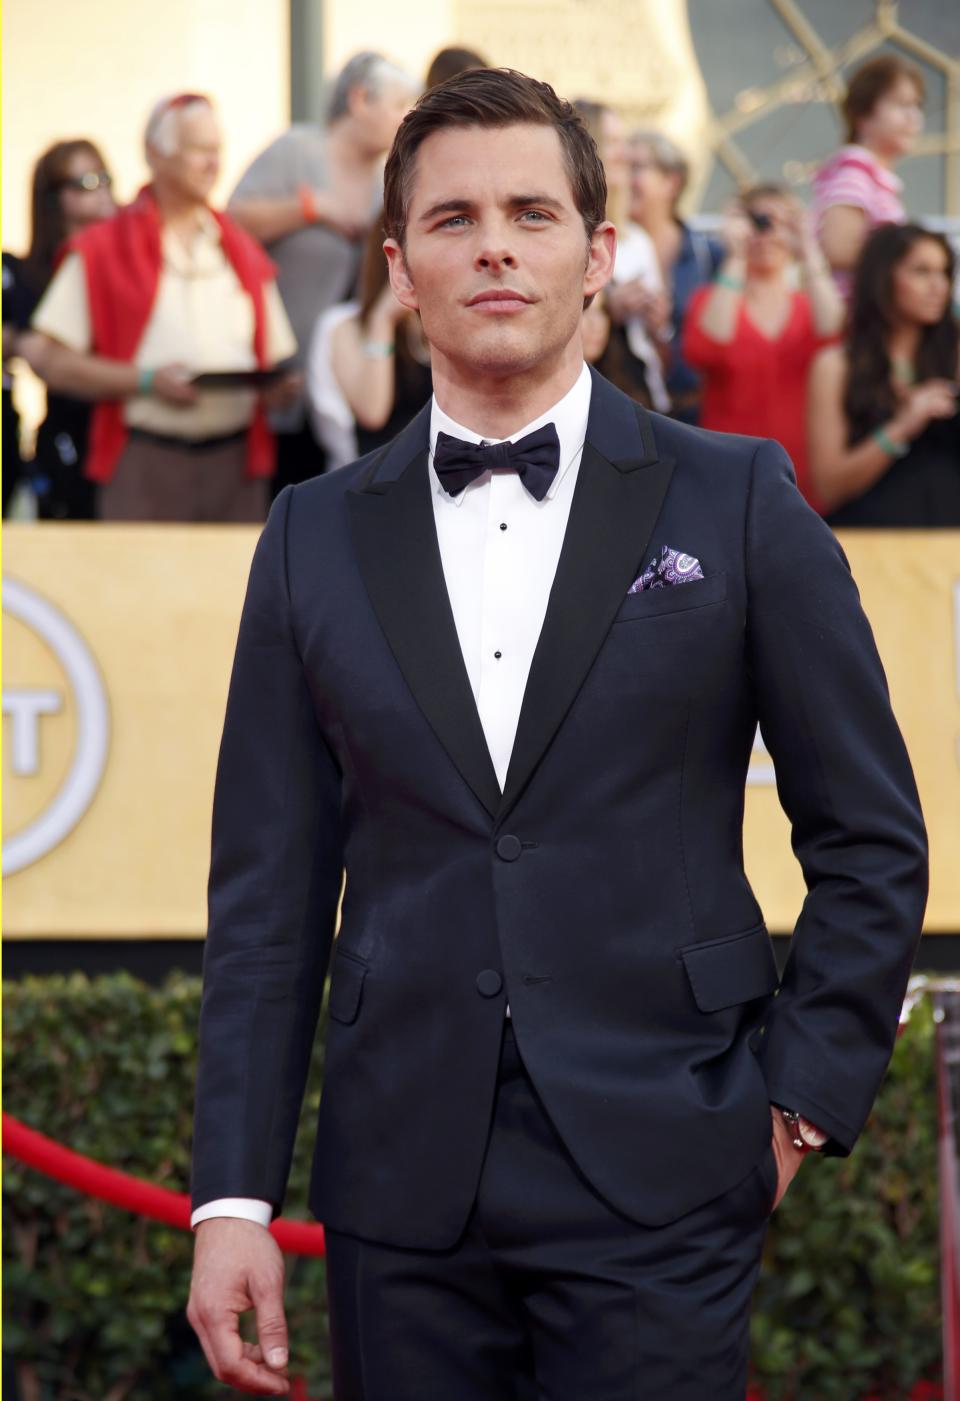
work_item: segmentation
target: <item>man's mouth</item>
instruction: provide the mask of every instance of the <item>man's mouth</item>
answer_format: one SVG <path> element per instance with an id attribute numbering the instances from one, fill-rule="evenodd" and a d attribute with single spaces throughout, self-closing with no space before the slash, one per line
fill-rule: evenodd
<path id="1" fill-rule="evenodd" d="M 485 313 L 500 314 L 519 311 L 531 304 L 529 298 L 515 289 L 505 288 L 491 288 L 477 293 L 468 301 L 467 306 Z"/>

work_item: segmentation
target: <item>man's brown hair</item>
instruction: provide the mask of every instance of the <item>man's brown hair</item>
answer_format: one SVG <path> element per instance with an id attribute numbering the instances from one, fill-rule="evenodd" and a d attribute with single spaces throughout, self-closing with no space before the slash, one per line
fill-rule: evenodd
<path id="1" fill-rule="evenodd" d="M 384 222 L 387 235 L 404 247 L 407 219 L 418 150 L 423 141 L 435 131 L 454 128 L 499 128 L 526 123 L 554 127 L 560 140 L 576 206 L 584 222 L 588 239 L 605 217 L 607 191 L 604 171 L 597 147 L 570 103 L 558 97 L 551 85 L 507 68 L 468 70 L 424 93 L 399 126 L 386 164 L 384 180 Z"/>
<path id="2" fill-rule="evenodd" d="M 866 62 L 851 75 L 842 107 L 846 130 L 846 140 L 854 143 L 857 139 L 857 131 L 862 120 L 870 115 L 879 100 L 889 92 L 901 78 L 906 78 L 914 84 L 922 101 L 925 95 L 925 85 L 921 71 L 913 62 L 888 52 Z"/>

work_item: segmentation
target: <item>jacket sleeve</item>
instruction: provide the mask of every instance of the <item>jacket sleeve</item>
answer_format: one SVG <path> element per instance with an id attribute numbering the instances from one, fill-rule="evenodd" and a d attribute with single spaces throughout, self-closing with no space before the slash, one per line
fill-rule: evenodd
<path id="1" fill-rule="evenodd" d="M 909 759 L 890 705 L 883 669 L 843 551 L 831 532 L 796 491 L 790 461 L 777 443 L 765 442 L 755 452 L 746 527 L 748 657 L 763 737 L 774 760 L 779 798 L 791 822 L 793 846 L 808 890 L 793 936 L 780 990 L 768 1015 L 756 1050 L 772 1101 L 797 1109 L 830 1136 L 825 1152 L 848 1155 L 867 1118 L 893 1050 L 901 1006 L 921 930 L 927 891 L 927 858 L 924 825 Z"/>
<path id="2" fill-rule="evenodd" d="M 208 923 L 201 1008 L 192 1177 L 193 1209 L 220 1197 L 260 1198 L 278 1211 L 284 1194 L 321 1000 L 341 886 L 340 773 L 318 727 L 292 628 L 285 539 L 294 492 L 290 487 L 277 498 L 255 552 L 241 620 L 220 751 L 214 801 Z"/>

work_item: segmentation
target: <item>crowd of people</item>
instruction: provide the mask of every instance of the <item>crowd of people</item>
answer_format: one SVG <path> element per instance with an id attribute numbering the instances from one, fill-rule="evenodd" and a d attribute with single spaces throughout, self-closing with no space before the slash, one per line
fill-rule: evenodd
<path id="1" fill-rule="evenodd" d="M 58 142 L 38 160 L 33 179 L 31 243 L 25 257 L 3 254 L 3 510 L 20 483 L 33 493 L 41 519 L 259 522 L 281 487 L 336 468 L 391 439 L 431 396 L 430 356 L 416 313 L 401 307 L 389 288 L 380 214 L 383 158 L 421 83 L 378 53 L 351 58 L 334 81 L 325 124 L 298 124 L 278 137 L 248 166 L 222 212 L 209 203 L 220 169 L 221 134 L 214 106 L 202 93 L 182 93 L 157 103 L 144 130 L 149 179 L 131 205 L 115 207 L 109 165 L 95 143 L 81 139 Z M 908 217 L 895 167 L 911 150 L 923 127 L 924 78 L 913 64 L 889 52 L 866 62 L 850 76 L 843 108 L 847 140 L 816 172 L 809 209 L 784 185 L 767 182 L 745 190 L 727 208 L 717 238 L 692 227 L 678 213 L 690 173 L 687 156 L 663 132 L 627 131 L 617 111 L 590 99 L 575 104 L 603 159 L 618 247 L 614 279 L 583 313 L 585 358 L 642 405 L 704 428 L 777 439 L 788 450 L 806 499 L 835 526 L 960 526 L 960 375 L 954 253 L 947 239 Z M 18 357 L 47 383 L 47 408 L 30 462 L 23 462 L 10 378 Z M 467 49 L 444 49 L 426 74 L 427 88 L 486 60 Z"/>

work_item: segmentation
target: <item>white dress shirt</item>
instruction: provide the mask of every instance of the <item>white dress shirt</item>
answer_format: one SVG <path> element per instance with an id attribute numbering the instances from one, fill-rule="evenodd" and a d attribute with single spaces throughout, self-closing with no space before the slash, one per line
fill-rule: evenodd
<path id="1" fill-rule="evenodd" d="M 547 423 L 554 423 L 560 443 L 559 471 L 542 502 L 535 501 L 512 469 L 497 469 L 480 475 L 455 498 L 446 493 L 433 467 L 433 453 L 439 431 L 470 442 L 496 442 L 453 421 L 433 399 L 430 426 L 430 472 L 433 508 L 443 571 L 461 650 L 498 782 L 504 786 L 528 675 L 542 626 L 561 551 L 582 454 L 591 397 L 591 375 L 585 364 L 573 387 L 555 406 L 509 436 L 513 442 Z M 191 1225 L 213 1216 L 240 1216 L 269 1226 L 271 1206 L 256 1199 L 230 1198 L 213 1200 L 192 1213 Z"/>
<path id="2" fill-rule="evenodd" d="M 531 663 L 543 623 L 568 520 L 585 437 L 591 390 L 591 374 L 585 364 L 574 386 L 557 405 L 509 437 L 511 442 L 553 421 L 560 443 L 559 471 L 544 499 L 539 502 L 527 491 L 517 473 L 508 469 L 483 473 L 454 498 L 445 491 L 433 468 L 433 451 L 439 431 L 473 443 L 501 441 L 485 438 L 455 422 L 433 400 L 430 431 L 430 471 L 435 522 L 445 581 L 465 665 L 498 781 L 503 789 Z"/>

